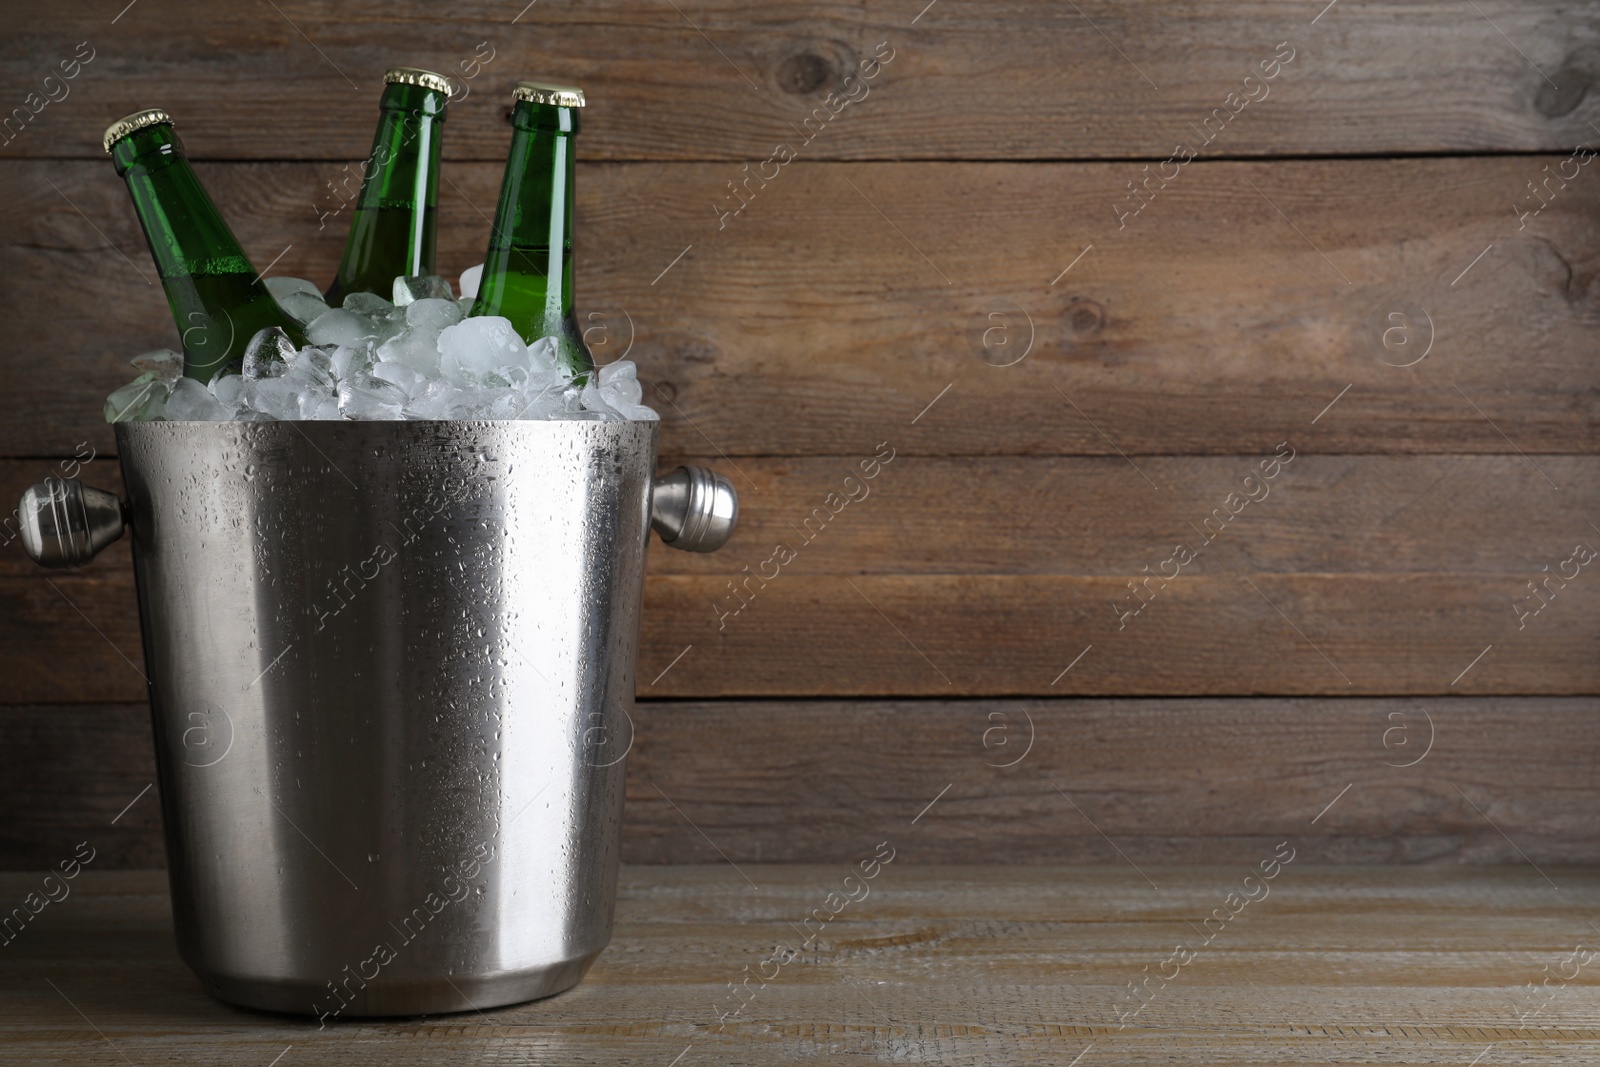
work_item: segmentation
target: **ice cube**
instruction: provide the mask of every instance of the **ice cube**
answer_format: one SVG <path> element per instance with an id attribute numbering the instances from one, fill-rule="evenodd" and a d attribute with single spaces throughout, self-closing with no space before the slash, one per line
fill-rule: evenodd
<path id="1" fill-rule="evenodd" d="M 439 330 L 426 328 L 411 328 L 383 343 L 375 352 L 379 361 L 405 367 L 419 374 L 432 378 L 438 377 L 440 357 L 437 346 Z"/>
<path id="2" fill-rule="evenodd" d="M 242 395 L 250 410 L 280 421 L 291 421 L 300 419 L 300 384 L 297 380 L 287 377 L 246 380 Z"/>
<path id="3" fill-rule="evenodd" d="M 592 377 L 583 389 L 581 395 L 581 401 L 584 408 L 593 411 L 610 411 L 610 405 L 595 379 Z"/>
<path id="4" fill-rule="evenodd" d="M 144 353 L 133 358 L 130 362 L 138 371 L 153 373 L 159 378 L 169 383 L 175 381 L 182 376 L 184 367 L 184 358 L 181 354 L 170 349 L 163 348 Z"/>
<path id="5" fill-rule="evenodd" d="M 376 344 L 399 332 L 404 327 L 404 311 L 378 295 L 366 292 L 355 292 L 345 296 L 340 310 L 352 316 L 352 320 L 326 319 L 325 325 L 335 328 L 324 337 L 312 337 L 309 327 L 307 336 L 313 343 L 330 345 L 352 343 L 364 337 L 371 337 Z M 312 327 L 318 326 L 318 322 L 313 322 Z"/>
<path id="6" fill-rule="evenodd" d="M 279 307 L 299 324 L 303 326 L 308 325 L 330 310 L 329 305 L 319 296 L 296 293 L 278 300 Z"/>
<path id="7" fill-rule="evenodd" d="M 279 277 L 265 279 L 265 285 L 281 309 L 302 325 L 309 324 L 329 309 L 320 291 L 310 282 L 303 279 Z"/>
<path id="8" fill-rule="evenodd" d="M 636 365 L 630 360 L 619 360 L 597 369 L 593 379 L 606 405 L 624 418 L 637 421 L 655 421 L 659 419 L 658 413 L 642 403 L 642 385 L 638 382 Z"/>
<path id="9" fill-rule="evenodd" d="M 637 382 L 637 366 L 630 360 L 619 360 L 596 368 L 595 377 L 601 386 L 628 381 Z"/>
<path id="10" fill-rule="evenodd" d="M 458 303 L 448 298 L 420 298 L 406 307 L 406 322 L 411 327 L 428 327 L 440 330 L 460 322 L 465 316 Z"/>
<path id="11" fill-rule="evenodd" d="M 484 264 L 480 263 L 463 271 L 459 278 L 459 286 L 462 300 L 468 300 L 475 299 L 479 291 Z"/>
<path id="12" fill-rule="evenodd" d="M 638 405 L 642 400 L 642 387 L 638 381 L 636 366 L 630 360 L 620 360 L 598 369 L 596 376 L 601 389 L 613 403 L 620 401 L 627 404 Z"/>
<path id="13" fill-rule="evenodd" d="M 335 378 L 331 356 L 322 349 L 314 346 L 307 346 L 290 356 L 288 362 L 293 372 L 309 379 L 322 389 L 331 393 Z"/>
<path id="14" fill-rule="evenodd" d="M 423 374 L 401 363 L 380 361 L 372 367 L 371 373 L 374 378 L 391 383 L 403 392 L 408 399 L 421 390 L 427 379 Z"/>
<path id="15" fill-rule="evenodd" d="M 526 417 L 527 404 L 517 395 L 500 390 L 496 390 L 483 398 L 476 413 L 473 417 L 477 418 L 499 420 L 512 420 Z"/>
<path id="16" fill-rule="evenodd" d="M 640 404 L 626 407 L 618 407 L 619 412 L 627 419 L 634 421 L 659 421 L 661 415 L 649 406 Z"/>
<path id="17" fill-rule="evenodd" d="M 444 376 L 459 379 L 490 374 L 503 367 L 526 366 L 529 350 L 506 318 L 491 316 L 465 319 L 443 330 L 439 337 L 438 348 L 441 355 L 440 370 Z"/>
<path id="18" fill-rule="evenodd" d="M 580 395 L 584 412 L 600 416 L 604 420 L 621 420 L 629 417 L 625 409 L 631 409 L 638 406 L 615 403 L 604 387 L 600 386 L 592 376 Z"/>
<path id="19" fill-rule="evenodd" d="M 321 292 L 315 284 L 305 279 L 282 276 L 275 276 L 263 280 L 264 285 L 275 300 L 281 300 L 285 297 L 297 293 L 307 294 L 321 298 Z"/>
<path id="20" fill-rule="evenodd" d="M 557 375 L 565 376 L 565 371 L 559 359 L 559 347 L 557 341 L 550 337 L 540 337 L 528 346 L 528 358 L 527 365 L 535 374 L 544 376 Z"/>
<path id="21" fill-rule="evenodd" d="M 561 419 L 576 417 L 584 411 L 583 400 L 583 387 L 570 383 L 551 388 L 557 400 L 542 418 Z"/>
<path id="22" fill-rule="evenodd" d="M 302 326 L 308 325 L 331 309 L 320 297 L 296 293 L 278 301 L 280 308 Z"/>
<path id="23" fill-rule="evenodd" d="M 451 412 L 457 400 L 458 389 L 453 383 L 440 379 L 434 379 L 425 382 L 423 386 L 405 405 L 405 414 L 408 419 L 443 420 L 451 417 Z"/>
<path id="24" fill-rule="evenodd" d="M 170 390 L 169 383 L 154 372 L 146 372 L 108 396 L 104 409 L 105 418 L 108 423 L 131 421 L 141 421 L 156 417 L 165 403 Z"/>
<path id="25" fill-rule="evenodd" d="M 244 352 L 242 374 L 248 380 L 266 379 L 279 377 L 287 371 L 289 363 L 295 356 L 295 347 L 284 330 L 279 327 L 265 327 L 252 336 Z"/>
<path id="26" fill-rule="evenodd" d="M 493 389 L 470 388 L 459 391 L 449 417 L 456 420 L 476 420 L 496 417 L 489 411 L 496 398 L 504 395 L 501 391 Z"/>
<path id="27" fill-rule="evenodd" d="M 171 421 L 226 421 L 230 414 L 205 386 L 195 379 L 184 377 L 174 382 L 166 404 L 165 418 Z"/>
<path id="28" fill-rule="evenodd" d="M 207 388 L 231 418 L 237 418 L 243 407 L 242 391 L 247 381 L 240 375 L 234 374 L 220 374 L 213 378 Z"/>
<path id="29" fill-rule="evenodd" d="M 375 344 L 381 344 L 403 333 L 407 329 L 406 315 L 407 307 L 392 307 L 386 311 L 379 313 L 375 319 L 376 328 L 373 340 Z"/>
<path id="30" fill-rule="evenodd" d="M 335 347 L 330 357 L 330 361 L 334 377 L 338 380 L 343 380 L 351 377 L 358 373 L 363 373 L 371 366 L 371 350 L 364 344 L 342 345 Z"/>
<path id="31" fill-rule="evenodd" d="M 294 386 L 297 405 L 296 419 L 311 420 L 325 401 L 337 398 L 331 380 L 315 377 L 308 371 L 303 370 L 292 373 L 283 380 Z"/>
<path id="32" fill-rule="evenodd" d="M 565 385 L 534 385 L 524 388 L 518 395 L 518 403 L 513 412 L 505 417 L 511 419 L 538 420 L 553 418 L 566 410 Z"/>
<path id="33" fill-rule="evenodd" d="M 364 338 L 375 336 L 376 331 L 371 321 L 349 310 L 341 308 L 327 311 L 309 324 L 305 331 L 308 342 L 320 346 L 355 345 Z M 365 294 L 351 294 L 346 303 L 356 296 Z"/>
<path id="34" fill-rule="evenodd" d="M 440 371 L 440 357 L 438 341 L 441 330 L 460 321 L 462 314 L 455 302 L 438 298 L 426 298 L 410 304 L 405 310 L 407 325 L 404 330 L 381 344 L 375 352 L 380 361 L 400 364 L 430 378 L 438 378 Z"/>
<path id="35" fill-rule="evenodd" d="M 393 303 L 376 294 L 367 292 L 355 292 L 347 295 L 343 300 L 342 309 L 355 314 L 374 318 L 394 307 Z"/>
<path id="36" fill-rule="evenodd" d="M 430 275 L 395 277 L 393 284 L 393 305 L 404 306 L 423 299 L 437 299 L 454 300 L 454 294 L 448 281 L 441 277 Z"/>
<path id="37" fill-rule="evenodd" d="M 307 415 L 307 418 L 320 421 L 337 421 L 343 418 L 338 397 L 334 395 L 323 398 L 315 409 Z"/>
<path id="38" fill-rule="evenodd" d="M 338 403 L 341 414 L 347 419 L 362 421 L 397 420 L 403 418 L 402 403 L 390 392 L 394 388 L 385 383 L 368 379 L 363 382 L 343 381 L 338 386 Z"/>

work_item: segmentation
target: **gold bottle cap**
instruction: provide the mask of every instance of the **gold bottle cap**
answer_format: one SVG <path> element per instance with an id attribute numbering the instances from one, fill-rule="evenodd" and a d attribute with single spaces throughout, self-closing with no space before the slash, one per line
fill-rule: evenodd
<path id="1" fill-rule="evenodd" d="M 418 86 L 447 94 L 453 95 L 455 86 L 448 77 L 429 71 L 417 68 L 397 67 L 387 71 L 384 77 L 385 85 L 398 83 Z"/>
<path id="2" fill-rule="evenodd" d="M 513 92 L 514 100 L 572 108 L 581 108 L 585 106 L 585 99 L 583 91 L 576 87 L 551 84 L 531 81 L 519 81 Z"/>
<path id="3" fill-rule="evenodd" d="M 116 142 L 141 129 L 158 124 L 173 124 L 170 115 L 162 109 L 146 109 L 126 116 L 113 123 L 105 130 L 102 140 L 104 150 L 108 155 Z"/>

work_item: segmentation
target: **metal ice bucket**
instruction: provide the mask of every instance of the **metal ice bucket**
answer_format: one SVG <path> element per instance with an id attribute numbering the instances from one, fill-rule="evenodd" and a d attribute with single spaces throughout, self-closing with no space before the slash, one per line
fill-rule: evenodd
<path id="1" fill-rule="evenodd" d="M 706 470 L 684 467 L 655 483 L 656 423 L 588 422 L 136 423 L 116 426 L 127 500 L 67 480 L 32 487 L 20 508 L 28 551 L 44 565 L 79 564 L 131 527 L 177 938 L 182 956 L 217 998 L 253 1007 L 331 1018 L 470 1010 L 540 998 L 575 985 L 610 938 L 646 543 L 652 521 L 669 544 L 709 552 L 731 533 L 737 505 L 731 486 Z"/>

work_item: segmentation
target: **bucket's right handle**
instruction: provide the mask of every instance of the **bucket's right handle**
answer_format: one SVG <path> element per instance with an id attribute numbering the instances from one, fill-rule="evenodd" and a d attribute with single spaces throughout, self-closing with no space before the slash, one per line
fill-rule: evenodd
<path id="1" fill-rule="evenodd" d="M 18 510 L 23 546 L 29 557 L 42 566 L 56 568 L 86 564 L 101 550 L 121 537 L 125 523 L 124 509 L 119 498 L 113 493 L 83 485 L 75 479 L 51 477 L 24 490 Z"/>
<path id="2" fill-rule="evenodd" d="M 703 553 L 716 551 L 727 542 L 737 522 L 738 508 L 737 493 L 728 479 L 708 469 L 695 466 L 682 466 L 671 472 L 657 477 L 654 482 L 651 507 L 651 523 L 666 545 L 678 549 Z"/>

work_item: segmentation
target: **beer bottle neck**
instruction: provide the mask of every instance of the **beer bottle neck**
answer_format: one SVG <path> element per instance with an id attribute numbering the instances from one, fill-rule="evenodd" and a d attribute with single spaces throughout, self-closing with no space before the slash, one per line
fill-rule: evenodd
<path id="1" fill-rule="evenodd" d="M 387 85 L 380 102 L 380 117 L 358 195 L 344 253 L 336 278 L 326 297 L 336 307 L 349 292 L 366 291 L 390 298 L 394 277 L 434 273 L 437 193 L 442 129 L 448 97 L 440 91 L 416 85 L 398 83 Z"/>
<path id="2" fill-rule="evenodd" d="M 504 315 L 527 342 L 546 335 L 556 337 L 563 358 L 576 374 L 592 368 L 592 361 L 574 324 L 572 233 L 576 135 L 579 128 L 578 109 L 518 100 L 513 109 L 513 138 L 473 315 Z"/>
<path id="3" fill-rule="evenodd" d="M 112 145 L 111 155 L 118 173 L 126 182 L 163 285 L 184 352 L 185 374 L 205 383 L 219 373 L 237 370 L 252 334 L 266 327 L 282 327 L 296 346 L 305 343 L 301 328 L 278 307 L 188 162 L 170 125 L 158 124 L 139 129 Z"/>
<path id="4" fill-rule="evenodd" d="M 126 182 L 160 276 L 165 280 L 199 274 L 234 273 L 250 266 L 241 246 L 193 171 L 171 126 L 160 123 L 135 132 L 113 146 L 112 159 L 118 173 Z"/>

